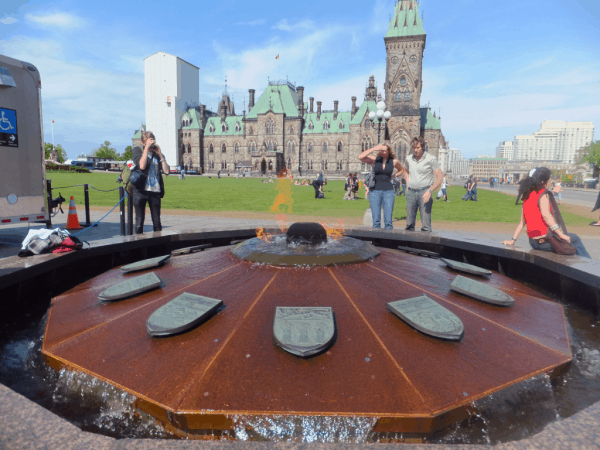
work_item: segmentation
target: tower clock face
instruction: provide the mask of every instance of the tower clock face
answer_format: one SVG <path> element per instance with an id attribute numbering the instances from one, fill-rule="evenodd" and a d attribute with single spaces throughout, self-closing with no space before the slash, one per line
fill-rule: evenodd
<path id="1" fill-rule="evenodd" d="M 416 55 L 412 55 L 410 58 L 410 62 L 414 63 L 415 61 L 416 63 L 417 59 Z"/>
<path id="2" fill-rule="evenodd" d="M 394 56 L 395 57 L 392 57 L 391 61 L 393 64 L 397 64 L 398 62 L 398 57 Z"/>

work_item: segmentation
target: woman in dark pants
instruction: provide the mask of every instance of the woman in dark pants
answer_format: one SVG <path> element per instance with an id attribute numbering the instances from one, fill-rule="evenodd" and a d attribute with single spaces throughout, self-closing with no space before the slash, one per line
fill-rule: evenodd
<path id="1" fill-rule="evenodd" d="M 140 190 L 133 186 L 133 203 L 136 215 L 135 224 L 135 233 L 139 234 L 143 233 L 146 203 L 148 203 L 153 224 L 153 231 L 162 231 L 160 216 L 161 200 L 164 196 L 164 186 L 162 176 L 163 173 L 168 175 L 170 169 L 163 154 L 162 154 L 159 146 L 155 142 L 155 137 L 152 132 L 147 131 L 142 133 L 142 142 L 143 150 L 139 147 L 135 147 L 132 151 L 133 155 L 132 159 L 135 166 L 142 170 L 146 174 L 147 178 L 145 187 Z"/>

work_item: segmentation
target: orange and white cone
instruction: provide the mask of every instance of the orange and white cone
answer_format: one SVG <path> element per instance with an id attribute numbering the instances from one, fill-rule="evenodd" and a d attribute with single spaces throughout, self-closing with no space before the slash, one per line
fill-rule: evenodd
<path id="1" fill-rule="evenodd" d="M 66 229 L 69 230 L 81 229 L 81 228 L 77 214 L 75 204 L 74 196 L 70 196 L 70 201 L 68 217 Z"/>

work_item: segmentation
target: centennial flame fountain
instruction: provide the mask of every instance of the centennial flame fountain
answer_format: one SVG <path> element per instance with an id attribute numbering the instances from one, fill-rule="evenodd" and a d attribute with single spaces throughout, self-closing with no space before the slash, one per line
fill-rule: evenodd
<path id="1" fill-rule="evenodd" d="M 532 289 L 498 273 L 485 278 L 463 273 L 465 280 L 477 280 L 486 288 L 515 300 L 512 306 L 489 304 L 457 292 L 454 286 L 459 274 L 438 260 L 384 248 L 345 236 L 333 239 L 317 224 L 293 224 L 285 234 L 247 240 L 233 247 L 224 247 L 172 257 L 162 265 L 131 274 L 114 268 L 53 299 L 41 352 L 47 364 L 56 369 L 66 368 L 87 373 L 137 397 L 134 406 L 159 420 L 169 431 L 191 438 L 232 430 L 247 419 L 270 421 L 337 418 L 363 421 L 371 431 L 426 434 L 467 417 L 470 403 L 539 374 L 556 374 L 566 369 L 572 357 L 563 308 Z M 189 330 L 165 337 L 153 337 L 149 332 L 150 316 L 184 294 L 190 298 L 217 300 L 214 307 Z M 424 298 L 442 308 L 449 324 L 456 316 L 464 332 L 448 340 L 426 334 L 415 323 L 400 319 L 391 306 L 400 300 Z M 152 289 L 132 295 L 123 290 L 124 300 L 100 301 L 110 287 L 127 281 L 130 287 L 151 270 L 158 280 Z M 314 319 L 315 327 L 297 317 L 290 319 L 290 311 Z M 176 312 L 179 317 L 198 313 L 191 307 Z"/>

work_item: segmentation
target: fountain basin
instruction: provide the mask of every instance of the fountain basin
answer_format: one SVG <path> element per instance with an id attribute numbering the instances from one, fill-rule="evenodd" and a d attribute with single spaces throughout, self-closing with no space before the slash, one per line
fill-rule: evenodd
<path id="1" fill-rule="evenodd" d="M 539 293 L 496 272 L 487 284 L 510 292 L 517 302 L 511 309 L 482 304 L 449 290 L 450 284 L 457 274 L 438 261 L 392 250 L 381 250 L 381 256 L 367 263 L 345 266 L 306 268 L 293 267 L 281 268 L 238 260 L 227 247 L 203 253 L 173 257 L 166 266 L 154 270 L 166 287 L 119 303 L 101 304 L 96 297 L 106 287 L 129 277 L 116 268 L 80 285 L 53 300 L 42 352 L 47 363 L 55 368 L 66 367 L 88 373 L 138 397 L 136 406 L 160 420 L 168 429 L 191 438 L 205 430 L 232 430 L 234 416 L 321 416 L 370 417 L 377 420 L 374 430 L 425 433 L 466 417 L 466 404 L 540 373 L 554 373 L 564 370 L 572 359 L 562 306 L 541 297 Z M 327 352 L 308 359 L 299 359 L 276 346 L 272 339 L 273 315 L 277 306 L 332 306 L 338 329 L 337 340 Z M 149 337 L 145 325 L 150 314 L 183 291 L 223 300 L 225 307 L 202 326 L 184 334 L 159 340 Z M 460 343 L 443 341 L 425 336 L 398 320 L 385 306 L 390 301 L 417 296 L 425 293 L 461 318 L 465 326 L 465 337 Z"/>

